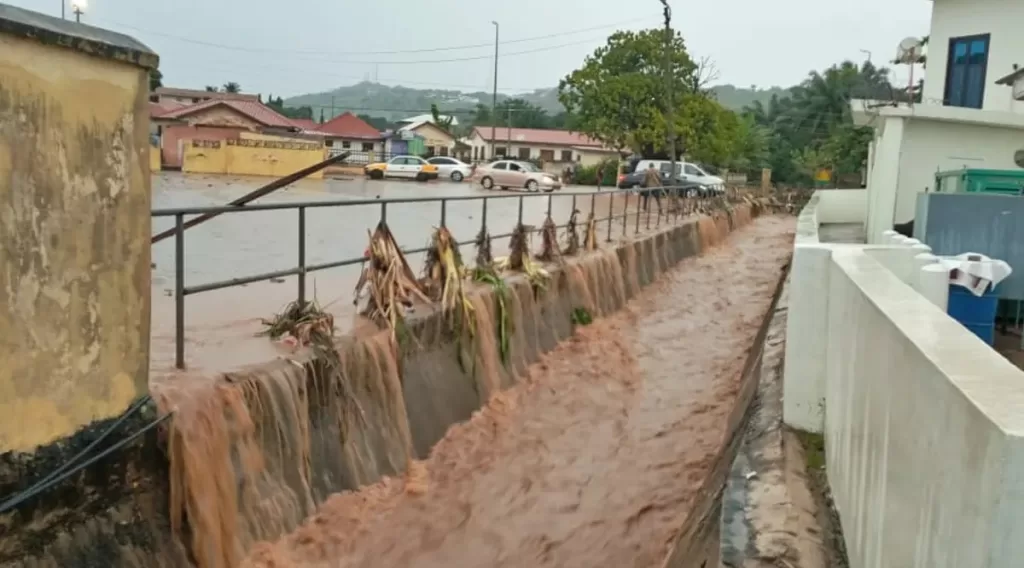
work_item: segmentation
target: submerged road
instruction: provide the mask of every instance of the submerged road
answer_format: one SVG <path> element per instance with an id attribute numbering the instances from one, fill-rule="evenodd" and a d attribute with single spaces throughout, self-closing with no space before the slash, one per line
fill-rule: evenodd
<path id="1" fill-rule="evenodd" d="M 451 428 L 426 461 L 415 463 L 406 479 L 388 479 L 359 491 L 333 496 L 307 524 L 278 542 L 258 544 L 244 565 L 265 568 L 289 566 L 459 568 L 523 567 L 610 568 L 658 566 L 663 561 L 724 439 L 727 417 L 735 402 L 743 364 L 791 249 L 793 218 L 761 218 L 703 256 L 686 260 L 615 315 L 584 328 L 530 368 L 528 377 L 494 398 L 468 422 Z"/>
<path id="2" fill-rule="evenodd" d="M 275 358 L 267 340 L 253 337 L 261 329 L 260 318 L 268 318 L 297 297 L 297 281 L 294 277 L 275 282 L 264 282 L 198 294 L 186 298 L 186 356 L 190 371 L 209 374 Z M 185 282 L 190 286 L 297 267 L 298 213 L 294 210 L 225 214 L 185 232 Z M 488 191 L 473 183 L 376 181 L 349 176 L 319 180 L 303 180 L 258 201 L 263 203 L 413 198 L 437 198 L 471 196 L 504 196 L 510 193 Z M 317 264 L 361 256 L 368 243 L 367 231 L 373 230 L 379 219 L 379 204 L 307 210 L 306 232 L 307 264 Z M 266 179 L 163 172 L 153 177 L 153 208 L 193 207 L 223 205 L 261 186 Z M 153 248 L 152 373 L 158 380 L 173 369 L 174 341 L 174 238 L 157 243 Z M 355 265 L 310 274 L 307 280 L 307 297 L 316 299 L 335 316 L 340 332 L 353 320 L 352 294 L 361 266 Z M 440 224 L 440 202 L 388 205 L 388 222 L 400 246 L 411 249 L 427 246 L 434 227 Z M 461 242 L 474 239 L 481 227 L 481 201 L 457 201 L 447 204 L 446 225 Z M 488 206 L 488 227 L 492 235 L 510 233 L 518 218 L 518 199 L 492 199 Z M 559 225 L 566 223 L 572 210 L 574 189 L 565 189 L 551 195 L 552 217 Z M 548 199 L 538 197 L 524 200 L 523 220 L 526 225 L 541 226 L 547 213 Z M 581 224 L 590 210 L 590 197 L 585 196 L 577 200 Z M 173 218 L 154 218 L 153 233 L 173 227 Z M 493 252 L 497 257 L 507 253 L 507 237 L 493 240 Z M 596 198 L 597 218 L 608 216 L 608 198 Z M 422 266 L 422 254 L 409 256 L 410 265 L 418 272 Z M 476 250 L 470 245 L 462 247 L 462 254 L 471 259 Z M 613 203 L 616 213 L 623 211 L 624 198 Z M 630 218 L 629 235 L 634 232 L 635 220 Z M 621 220 L 615 228 L 616 236 L 622 233 Z M 636 197 L 629 204 L 635 209 Z"/>

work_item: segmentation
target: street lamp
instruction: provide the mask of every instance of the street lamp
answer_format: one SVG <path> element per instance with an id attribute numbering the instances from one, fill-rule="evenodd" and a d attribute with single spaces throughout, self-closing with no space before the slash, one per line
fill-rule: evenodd
<path id="1" fill-rule="evenodd" d="M 72 10 L 76 17 L 76 22 L 80 22 L 80 18 L 82 13 L 84 13 L 87 7 L 87 0 L 71 0 L 71 4 Z"/>
<path id="2" fill-rule="evenodd" d="M 495 26 L 495 46 L 494 69 L 494 76 L 492 102 L 492 132 L 490 152 L 490 157 L 493 158 L 495 154 L 496 124 L 497 119 L 496 114 L 497 87 L 498 77 L 498 58 L 499 36 L 499 25 L 497 21 L 490 22 Z"/>
<path id="3" fill-rule="evenodd" d="M 864 49 L 860 49 L 859 51 L 867 55 L 867 62 L 871 63 L 872 56 L 872 52 L 868 50 Z"/>

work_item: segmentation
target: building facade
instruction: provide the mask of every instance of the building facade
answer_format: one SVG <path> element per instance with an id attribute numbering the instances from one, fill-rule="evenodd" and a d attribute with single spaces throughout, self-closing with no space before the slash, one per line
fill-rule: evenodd
<path id="1" fill-rule="evenodd" d="M 584 166 L 593 166 L 608 158 L 615 158 L 620 155 L 616 150 L 605 147 L 601 142 L 580 134 L 562 130 L 554 130 L 498 127 L 494 129 L 493 156 L 491 152 L 492 142 L 492 129 L 488 127 L 476 127 L 465 141 L 469 147 L 470 159 L 480 161 L 507 156 L 513 159 L 540 161 L 546 171 L 557 172 L 571 164 L 578 163 Z"/>
<path id="2" fill-rule="evenodd" d="M 1024 89 L 1019 81 L 1024 72 L 1024 35 L 1018 30 L 1024 18 L 1024 4 L 1015 0 L 934 0 L 924 82 L 921 102 L 916 104 L 855 100 L 851 102 L 855 123 L 874 127 L 875 136 L 870 146 L 866 165 L 868 194 L 867 237 L 870 243 L 880 242 L 882 231 L 915 218 L 918 193 L 934 190 L 936 172 L 969 168 L 992 170 L 1020 169 L 1016 158 L 1024 148 L 1024 100 Z"/>

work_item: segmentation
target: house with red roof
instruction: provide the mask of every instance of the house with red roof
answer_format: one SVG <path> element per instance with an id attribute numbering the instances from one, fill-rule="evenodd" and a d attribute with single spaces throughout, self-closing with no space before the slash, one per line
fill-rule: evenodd
<path id="1" fill-rule="evenodd" d="M 302 132 L 302 128 L 295 125 L 292 121 L 255 99 L 221 98 L 211 98 L 195 104 L 180 104 L 175 106 L 176 100 L 150 104 L 151 120 L 156 126 L 160 142 L 162 164 L 164 168 L 177 169 L 181 167 L 182 151 L 187 140 L 216 140 L 239 139 L 246 132 L 276 135 L 294 136 Z"/>
<path id="2" fill-rule="evenodd" d="M 471 159 L 480 161 L 507 156 L 511 159 L 530 160 L 540 160 L 547 171 L 558 172 L 571 163 L 579 162 L 583 166 L 593 166 L 608 158 L 615 158 L 620 155 L 615 149 L 609 148 L 599 141 L 578 133 L 561 130 L 498 127 L 494 129 L 493 156 L 491 152 L 492 142 L 492 127 L 475 127 L 466 141 L 470 148 Z"/>
<path id="3" fill-rule="evenodd" d="M 352 157 L 346 162 L 353 163 L 371 162 L 383 155 L 384 149 L 385 136 L 377 129 L 350 112 L 345 112 L 322 124 L 315 124 L 313 128 L 303 127 L 303 134 L 320 137 L 324 140 L 324 144 L 334 152 L 348 151 L 352 153 Z"/>

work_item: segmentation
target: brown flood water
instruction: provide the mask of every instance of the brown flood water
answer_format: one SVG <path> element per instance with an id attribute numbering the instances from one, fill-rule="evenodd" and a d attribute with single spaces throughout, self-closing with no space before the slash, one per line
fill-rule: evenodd
<path id="1" fill-rule="evenodd" d="M 427 460 L 413 463 L 405 479 L 390 478 L 357 491 L 333 496 L 298 530 L 277 542 L 258 544 L 243 565 L 251 567 L 315 566 L 348 567 L 592 567 L 658 566 L 664 559 L 723 440 L 727 418 L 737 395 L 742 366 L 792 246 L 793 219 L 765 217 L 754 222 L 703 256 L 686 260 L 618 313 L 584 328 L 530 368 L 527 378 L 495 397 L 468 422 L 452 427 Z"/>

